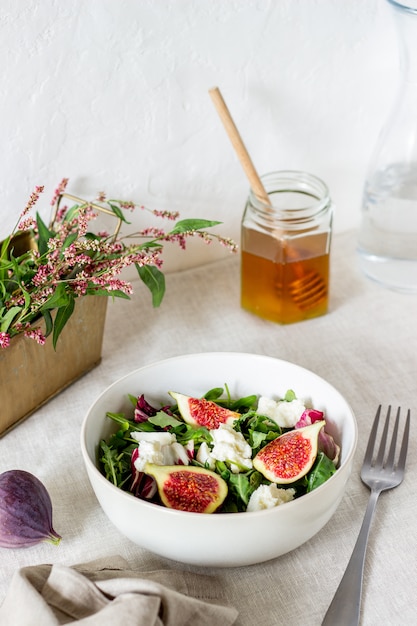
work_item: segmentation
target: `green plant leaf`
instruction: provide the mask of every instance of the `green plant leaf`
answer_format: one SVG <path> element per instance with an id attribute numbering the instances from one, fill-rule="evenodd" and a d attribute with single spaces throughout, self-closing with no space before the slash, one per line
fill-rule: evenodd
<path id="1" fill-rule="evenodd" d="M 0 268 L 1 268 L 7 271 L 8 269 L 12 268 L 13 265 L 11 261 L 7 259 L 1 259 L 0 257 Z"/>
<path id="2" fill-rule="evenodd" d="M 126 223 L 127 224 L 132 223 L 128 221 L 125 216 L 122 210 L 117 205 L 110 203 L 109 202 L 109 206 L 117 218 Z"/>
<path id="3" fill-rule="evenodd" d="M 164 275 L 157 267 L 149 265 L 141 266 L 135 264 L 140 278 L 150 291 L 152 295 L 152 303 L 155 308 L 161 304 L 165 291 L 165 279 Z"/>
<path id="4" fill-rule="evenodd" d="M 111 292 L 107 292 L 107 296 L 109 296 L 113 298 L 117 298 L 116 297 L 129 300 L 131 299 L 129 295 L 124 292 L 120 290 L 112 290 Z"/>
<path id="5" fill-rule="evenodd" d="M 287 402 L 292 402 L 295 398 L 296 400 L 296 395 L 294 391 L 290 389 L 288 391 L 287 389 L 285 396 L 284 395 L 284 400 Z"/>
<path id="6" fill-rule="evenodd" d="M 9 236 L 1 243 L 0 254 L 0 281 L 4 281 L 7 277 L 8 261 L 8 252 L 11 239 L 11 236 Z"/>
<path id="7" fill-rule="evenodd" d="M 307 492 L 312 491 L 325 482 L 336 472 L 336 468 L 334 464 L 323 452 L 319 452 L 319 453 L 311 471 L 306 478 L 308 479 L 307 486 Z"/>
<path id="8" fill-rule="evenodd" d="M 55 291 L 51 296 L 42 306 L 41 311 L 64 307 L 68 305 L 71 297 L 66 291 L 63 283 L 59 283 L 56 287 Z"/>
<path id="9" fill-rule="evenodd" d="M 118 482 L 117 473 L 116 467 L 118 462 L 118 455 L 117 451 L 111 449 L 104 440 L 100 440 L 100 446 L 102 453 L 100 460 L 103 465 L 103 469 L 108 480 L 112 482 L 114 485 L 118 486 Z"/>
<path id="10" fill-rule="evenodd" d="M 75 298 L 71 296 L 67 295 L 68 299 L 68 303 L 64 306 L 58 308 L 54 323 L 53 332 L 53 346 L 56 351 L 57 341 L 62 331 L 72 314 L 74 310 L 75 304 Z"/>
<path id="11" fill-rule="evenodd" d="M 53 329 L 53 320 L 51 314 L 49 310 L 43 310 L 42 313 L 45 323 L 45 337 L 49 336 Z"/>
<path id="12" fill-rule="evenodd" d="M 87 288 L 87 295 L 100 296 L 105 296 L 115 298 L 117 297 L 126 299 L 130 300 L 130 296 L 127 294 L 120 290 L 116 290 L 108 291 L 104 289 L 94 287 L 92 288 Z"/>
<path id="13" fill-rule="evenodd" d="M 209 391 L 204 394 L 204 398 L 211 401 L 215 401 L 216 402 L 222 395 L 224 391 L 223 387 L 216 387 L 209 390 Z"/>
<path id="14" fill-rule="evenodd" d="M 132 394 L 128 394 L 128 397 L 133 407 L 136 407 L 137 401 L 137 396 L 135 396 Z"/>
<path id="15" fill-rule="evenodd" d="M 214 226 L 221 224 L 222 222 L 218 221 L 214 221 L 202 219 L 188 218 L 190 219 L 184 219 L 177 222 L 174 227 L 170 232 L 170 234 L 178 234 L 194 230 L 198 230 L 207 229 Z"/>
<path id="16" fill-rule="evenodd" d="M 230 473 L 228 481 L 230 487 L 235 493 L 238 498 L 242 501 L 244 505 L 245 510 L 250 497 L 255 488 L 251 485 L 247 475 L 240 473 L 236 474 Z"/>
<path id="17" fill-rule="evenodd" d="M 62 246 L 61 250 L 64 250 L 70 246 L 73 242 L 77 240 L 78 236 L 78 233 L 73 233 L 69 235 L 68 235 L 65 240 Z"/>
<path id="18" fill-rule="evenodd" d="M 77 204 L 76 204 L 73 206 L 68 210 L 67 211 L 64 218 L 64 221 L 68 222 L 72 220 L 75 217 L 79 210 L 80 206 Z"/>
<path id="19" fill-rule="evenodd" d="M 42 255 L 46 253 L 48 249 L 48 240 L 54 237 L 54 232 L 50 231 L 38 213 L 36 213 L 36 219 L 38 230 L 38 242 L 37 242 L 39 253 Z"/>
<path id="20" fill-rule="evenodd" d="M 11 235 L 10 235 L 2 242 L 0 250 L 0 258 L 3 259 L 7 258 L 8 254 L 8 250 L 10 243 L 11 239 Z"/>
<path id="21" fill-rule="evenodd" d="M 172 427 L 176 427 L 184 423 L 179 420 L 163 411 L 158 411 L 155 415 L 148 418 L 148 422 L 152 424 L 161 428 L 165 428 L 170 426 Z"/>
<path id="22" fill-rule="evenodd" d="M 31 299 L 30 295 L 27 290 L 22 287 L 21 286 L 21 290 L 24 298 L 25 304 L 25 310 L 29 309 L 31 303 Z"/>
<path id="23" fill-rule="evenodd" d="M 1 332 L 7 332 L 8 329 L 13 320 L 16 316 L 17 314 L 21 312 L 22 308 L 23 307 L 17 306 L 12 306 L 5 314 L 1 314 L 1 324 L 0 328 Z"/>
<path id="24" fill-rule="evenodd" d="M 141 244 L 138 244 L 138 249 L 149 250 L 147 249 L 156 248 L 161 250 L 164 248 L 163 247 L 160 242 L 159 242 L 155 240 L 150 240 L 152 241 L 147 241 Z"/>

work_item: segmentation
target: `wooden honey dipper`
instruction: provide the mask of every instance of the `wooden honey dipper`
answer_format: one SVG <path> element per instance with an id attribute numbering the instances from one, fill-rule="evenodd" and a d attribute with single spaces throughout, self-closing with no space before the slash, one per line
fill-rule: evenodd
<path id="1" fill-rule="evenodd" d="M 254 166 L 251 158 L 246 148 L 220 91 L 218 87 L 213 87 L 208 91 L 225 129 L 233 146 L 253 192 L 256 196 L 263 204 L 272 209 L 270 199 L 260 178 Z M 301 309 L 307 310 L 315 306 L 327 296 L 327 285 L 319 274 L 313 270 L 305 273 L 301 264 L 294 260 L 294 268 L 297 274 L 297 278 L 289 285 L 289 292 L 296 305 Z M 291 250 L 287 247 L 287 255 L 291 257 Z"/>

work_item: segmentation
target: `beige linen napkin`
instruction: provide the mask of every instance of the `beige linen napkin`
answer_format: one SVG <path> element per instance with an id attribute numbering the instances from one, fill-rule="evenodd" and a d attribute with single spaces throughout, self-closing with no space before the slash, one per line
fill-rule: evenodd
<path id="1" fill-rule="evenodd" d="M 78 624 L 84 626 L 211 626 L 217 624 L 228 626 L 234 624 L 238 615 L 237 610 L 225 604 L 222 599 L 222 593 L 215 578 L 173 570 L 159 570 L 145 573 L 129 569 L 128 564 L 120 556 L 109 559 L 68 567 L 61 565 L 39 565 L 22 568 L 15 573 L 4 601 L 0 609 L 0 625 L 5 626 L 56 626 L 64 624 Z"/>

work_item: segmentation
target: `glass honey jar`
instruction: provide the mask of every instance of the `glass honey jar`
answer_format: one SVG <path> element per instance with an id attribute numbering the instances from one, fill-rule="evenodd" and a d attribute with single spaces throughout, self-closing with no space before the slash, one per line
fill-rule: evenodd
<path id="1" fill-rule="evenodd" d="M 241 234 L 241 304 L 243 308 L 265 319 L 284 324 L 288 324 L 323 315 L 328 311 L 329 289 L 329 268 L 333 207 L 327 186 L 318 177 L 302 171 L 278 171 L 261 176 L 261 180 L 269 199 L 269 203 L 250 192 L 243 216 Z"/>

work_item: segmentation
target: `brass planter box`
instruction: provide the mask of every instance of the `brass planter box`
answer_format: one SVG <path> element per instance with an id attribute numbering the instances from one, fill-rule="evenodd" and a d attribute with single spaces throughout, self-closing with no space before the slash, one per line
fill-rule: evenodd
<path id="1" fill-rule="evenodd" d="M 100 363 L 107 302 L 107 296 L 86 296 L 76 300 L 75 310 L 59 337 L 55 351 L 52 345 L 52 339 L 50 335 L 43 346 L 38 344 L 33 340 L 20 335 L 13 338 L 9 347 L 0 351 L 0 437 L 19 422 L 30 415 L 57 394 Z M 43 320 L 38 324 L 42 327 Z"/>

